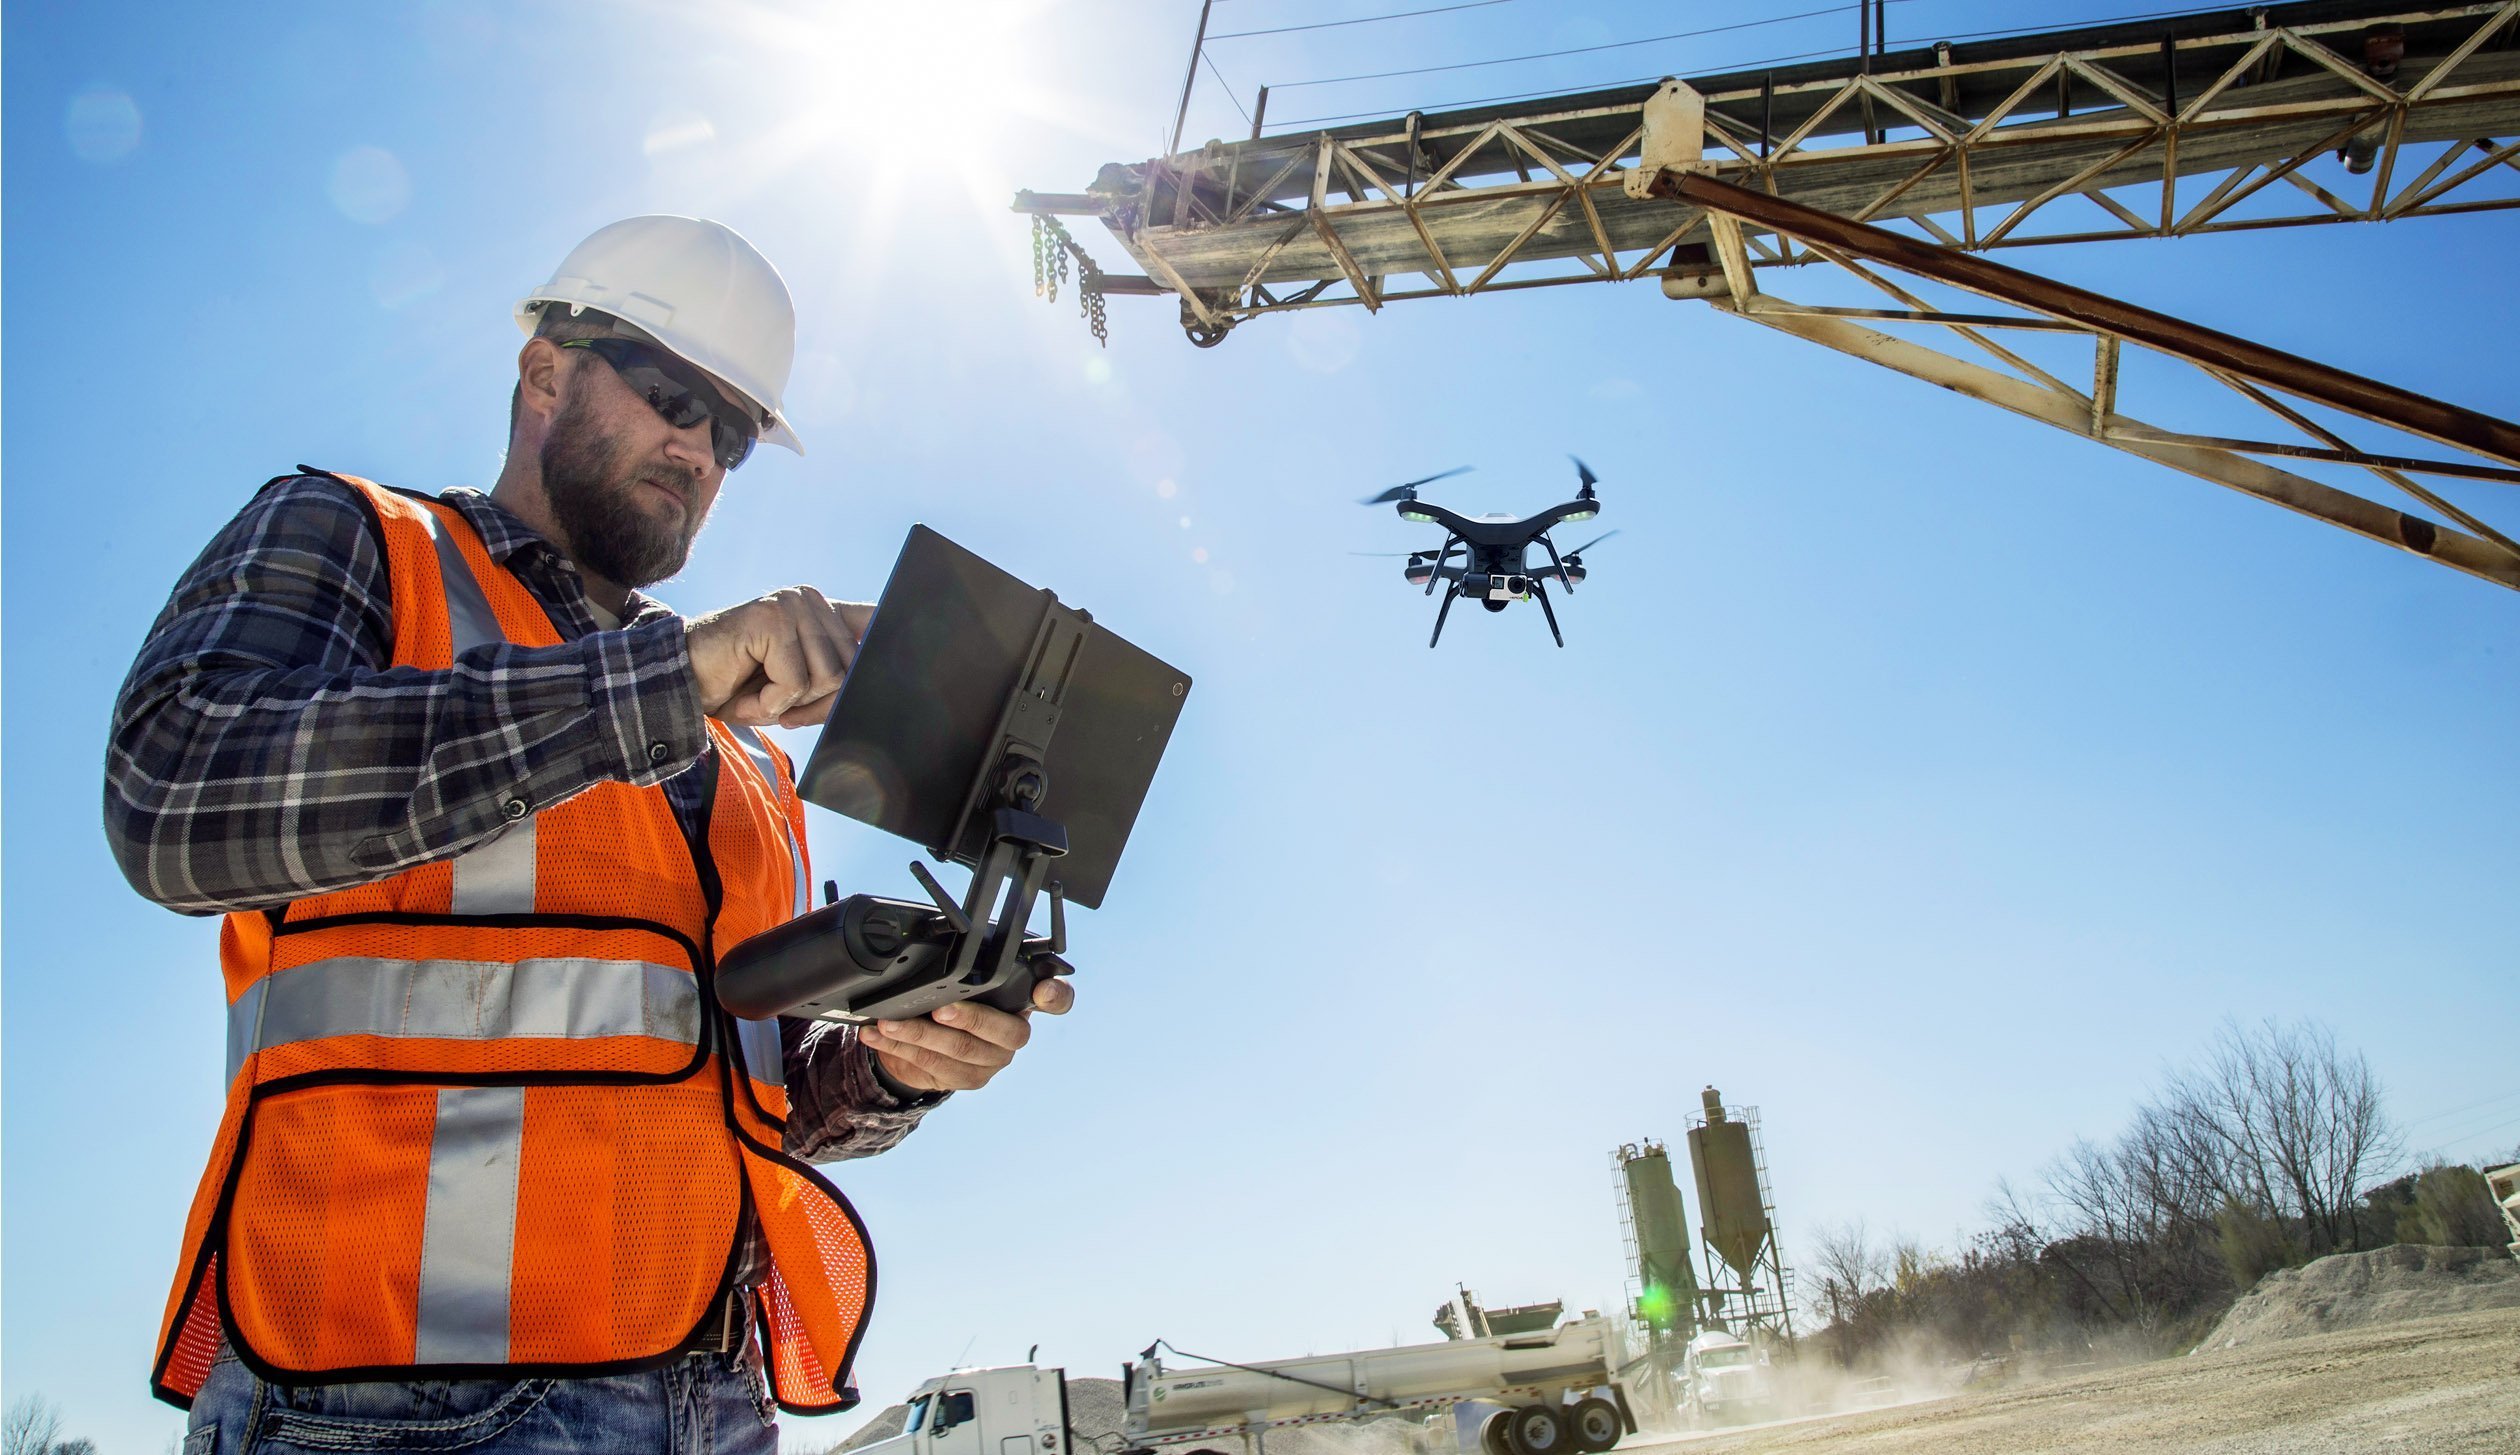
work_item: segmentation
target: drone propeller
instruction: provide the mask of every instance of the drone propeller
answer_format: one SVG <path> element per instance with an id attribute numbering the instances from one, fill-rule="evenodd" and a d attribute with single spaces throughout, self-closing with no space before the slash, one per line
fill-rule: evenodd
<path id="1" fill-rule="evenodd" d="M 1599 536 L 1565 553 L 1564 558 L 1568 560 L 1574 560 L 1580 557 L 1583 552 L 1621 533 L 1617 528 Z"/>
<path id="2" fill-rule="evenodd" d="M 1578 471 L 1581 488 L 1579 494 L 1579 498 L 1590 499 L 1594 497 L 1594 487 L 1599 479 L 1583 460 L 1570 454 L 1569 458 L 1573 461 Z"/>
<path id="3" fill-rule="evenodd" d="M 1363 499 L 1360 503 L 1367 506 L 1379 505 L 1414 499 L 1416 490 L 1420 486 L 1467 472 L 1475 467 L 1459 467 L 1398 485 L 1372 496 Z"/>
<path id="4" fill-rule="evenodd" d="M 1435 557 L 1437 553 L 1420 550 L 1407 552 L 1347 552 L 1350 556 L 1370 558 L 1394 558 L 1407 557 L 1413 559 L 1430 559 Z M 1444 558 L 1448 559 L 1465 554 L 1463 548 L 1455 547 L 1444 552 Z"/>

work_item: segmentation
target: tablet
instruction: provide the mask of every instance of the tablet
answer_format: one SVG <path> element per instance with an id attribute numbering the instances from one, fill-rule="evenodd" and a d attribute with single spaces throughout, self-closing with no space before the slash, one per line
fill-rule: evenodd
<path id="1" fill-rule="evenodd" d="M 995 774 L 1012 696 L 1024 680 L 1049 612 L 1074 610 L 921 524 L 912 528 L 798 785 L 805 800 L 920 844 L 936 857 L 972 866 L 986 848 L 992 803 L 965 814 L 984 773 Z M 1064 681 L 1042 763 L 1049 784 L 1037 812 L 1066 828 L 1069 848 L 1051 871 L 1067 899 L 1089 908 L 1101 903 L 1189 691 L 1190 677 L 1097 623 L 1091 623 Z"/>

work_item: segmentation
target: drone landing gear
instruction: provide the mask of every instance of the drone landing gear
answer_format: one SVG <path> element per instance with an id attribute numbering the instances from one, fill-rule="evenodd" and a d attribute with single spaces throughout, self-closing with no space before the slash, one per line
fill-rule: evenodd
<path id="1" fill-rule="evenodd" d="M 1429 643 L 1430 649 L 1434 648 L 1438 643 L 1451 605 L 1461 594 L 1460 582 L 1456 581 L 1449 584 L 1442 602 Z"/>
<path id="2" fill-rule="evenodd" d="M 1539 578 L 1530 578 L 1529 594 L 1539 602 L 1548 626 L 1558 647 L 1564 648 L 1564 639 L 1544 585 Z M 1451 605 L 1466 594 L 1460 581 L 1449 583 L 1442 601 L 1429 642 L 1430 650 L 1438 645 Z M 1482 601 L 1492 611 L 1504 610 L 1505 602 L 1500 599 Z"/>
<path id="3" fill-rule="evenodd" d="M 1545 587 L 1539 579 L 1535 578 L 1530 583 L 1531 593 L 1540 605 L 1557 646 L 1562 650 L 1564 641 Z"/>

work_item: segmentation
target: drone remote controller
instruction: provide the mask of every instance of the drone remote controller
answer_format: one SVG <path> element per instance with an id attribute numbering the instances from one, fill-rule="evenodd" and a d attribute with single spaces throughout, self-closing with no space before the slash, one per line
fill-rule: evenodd
<path id="1" fill-rule="evenodd" d="M 967 999 L 1015 1014 L 1027 1009 L 1041 980 L 1074 972 L 1066 960 L 1065 903 L 1097 908 L 1188 688 L 1187 677 L 1069 607 L 925 528 L 914 526 L 795 789 L 802 799 L 923 845 L 936 860 L 968 866 L 972 879 L 958 899 L 921 862 L 909 866 L 928 901 L 839 894 L 826 882 L 824 905 L 727 948 L 716 964 L 713 989 L 723 1008 L 750 1021 L 785 1015 L 859 1022 L 910 1019 Z M 1032 910 L 1045 892 L 1051 903 L 1049 935 L 1031 933 Z"/>
<path id="2" fill-rule="evenodd" d="M 750 1019 L 789 1015 L 859 1021 L 909 1019 L 957 1001 L 974 1000 L 1016 1014 L 1030 1006 L 1034 987 L 1042 979 L 1074 972 L 1064 959 L 1064 904 L 1053 887 L 1053 934 L 1024 936 L 1002 969 L 994 968 L 994 957 L 981 956 L 970 972 L 953 974 L 957 945 L 973 929 L 959 908 L 936 891 L 937 903 L 924 903 L 859 894 L 841 900 L 828 882 L 824 906 L 740 943 L 719 964 L 718 997 L 731 1013 Z M 979 931 L 983 941 L 994 937 L 1003 927 L 994 923 Z M 934 882 L 915 864 L 923 883 Z"/>

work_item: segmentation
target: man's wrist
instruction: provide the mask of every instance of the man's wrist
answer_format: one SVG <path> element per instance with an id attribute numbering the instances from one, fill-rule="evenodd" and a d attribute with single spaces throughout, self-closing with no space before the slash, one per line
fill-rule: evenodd
<path id="1" fill-rule="evenodd" d="M 580 640 L 596 657 L 590 708 L 605 730 L 615 762 L 611 776 L 636 786 L 648 786 L 681 772 L 698 760 L 709 741 L 686 640 L 686 626 L 678 617 L 666 616 L 616 631 L 598 632 Z"/>
<path id="2" fill-rule="evenodd" d="M 865 1058 L 877 1089 L 900 1103 L 899 1109 L 923 1108 L 940 1102 L 951 1093 L 939 1090 L 925 1090 L 909 1086 L 897 1078 L 885 1067 L 882 1055 L 859 1042 L 858 1050 Z"/>

